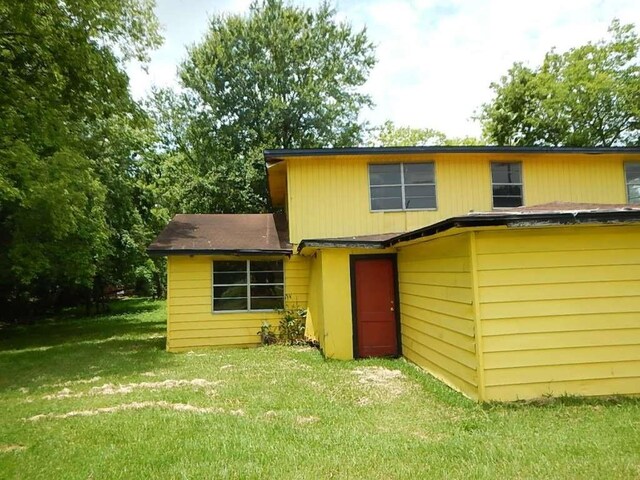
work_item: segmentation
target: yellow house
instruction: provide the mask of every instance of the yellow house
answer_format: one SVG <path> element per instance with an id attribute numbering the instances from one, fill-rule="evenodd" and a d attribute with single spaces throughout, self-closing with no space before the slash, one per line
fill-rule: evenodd
<path id="1" fill-rule="evenodd" d="M 325 356 L 340 359 L 401 355 L 466 395 L 481 401 L 504 401 L 552 395 L 640 394 L 640 204 L 640 148 L 402 147 L 264 151 L 272 206 L 283 214 L 239 215 L 177 215 L 149 248 L 150 253 L 168 255 L 168 351 L 176 351 L 206 346 L 259 344 L 258 330 L 263 321 L 278 324 L 277 308 L 282 308 L 285 298 L 307 309 L 307 335 L 318 341 Z"/>

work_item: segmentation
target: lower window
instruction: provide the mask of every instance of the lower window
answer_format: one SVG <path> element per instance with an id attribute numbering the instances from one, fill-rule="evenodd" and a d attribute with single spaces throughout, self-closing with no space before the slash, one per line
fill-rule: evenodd
<path id="1" fill-rule="evenodd" d="M 280 309 L 284 307 L 284 282 L 283 261 L 261 261 L 248 260 L 244 261 L 213 261 L 213 312 L 228 311 L 254 311 Z"/>

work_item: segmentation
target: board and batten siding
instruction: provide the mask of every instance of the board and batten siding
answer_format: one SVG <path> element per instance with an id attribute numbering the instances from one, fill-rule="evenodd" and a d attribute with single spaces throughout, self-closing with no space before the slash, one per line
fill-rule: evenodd
<path id="1" fill-rule="evenodd" d="M 167 350 L 174 351 L 213 346 L 255 346 L 261 342 L 257 333 L 264 321 L 267 321 L 276 328 L 281 317 L 273 311 L 212 313 L 212 271 L 215 260 L 226 260 L 267 259 L 263 257 L 217 257 L 196 255 L 196 256 L 168 256 Z M 307 304 L 309 277 L 309 260 L 299 256 L 284 259 L 285 279 L 285 293 L 288 301 L 304 308 Z"/>
<path id="2" fill-rule="evenodd" d="M 599 155 L 527 153 L 518 154 L 488 153 L 436 154 L 412 154 L 357 156 L 348 155 L 292 158 L 287 160 L 287 207 L 291 242 L 298 243 L 303 239 L 341 237 L 410 231 L 441 220 L 475 211 L 492 211 L 491 161 L 522 161 L 524 200 L 526 206 L 558 201 L 619 204 L 626 203 L 626 191 L 623 165 L 625 161 L 640 161 L 640 156 L 631 154 L 603 154 Z M 368 163 L 435 162 L 437 209 L 399 212 L 370 211 L 369 198 Z"/>
<path id="3" fill-rule="evenodd" d="M 405 357 L 443 381 L 473 398 L 478 398 L 477 357 L 476 358 L 474 295 L 469 232 L 439 238 L 400 248 L 398 254 L 398 272 L 400 303 L 402 348 Z"/>
<path id="4" fill-rule="evenodd" d="M 476 232 L 477 272 L 482 334 L 485 390 L 486 399 L 504 401 L 553 395 L 581 395 L 640 394 L 640 226 L 598 226 L 594 227 L 560 227 Z"/>

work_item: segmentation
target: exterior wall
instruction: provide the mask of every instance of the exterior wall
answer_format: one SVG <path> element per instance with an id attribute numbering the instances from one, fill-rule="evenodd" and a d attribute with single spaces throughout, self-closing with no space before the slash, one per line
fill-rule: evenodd
<path id="1" fill-rule="evenodd" d="M 230 260 L 247 259 L 252 257 L 169 256 L 168 261 L 167 351 L 177 351 L 199 347 L 218 346 L 249 346 L 258 345 L 260 341 L 257 333 L 264 320 L 276 327 L 281 317 L 275 312 L 212 313 L 212 263 L 216 260 Z M 308 259 L 297 255 L 284 260 L 285 276 L 285 293 L 287 300 L 306 307 L 308 297 L 309 269 Z"/>
<path id="2" fill-rule="evenodd" d="M 640 226 L 592 226 L 588 227 L 561 227 L 477 232 L 477 258 L 486 400 L 512 400 L 550 395 L 587 395 L 640 394 Z"/>
<path id="3" fill-rule="evenodd" d="M 290 238 L 293 243 L 299 243 L 302 239 L 338 237 L 409 231 L 454 216 L 466 214 L 470 211 L 491 211 L 492 205 L 490 161 L 522 161 L 523 167 L 524 203 L 530 205 L 557 201 L 603 203 L 626 203 L 626 194 L 623 165 L 624 161 L 640 160 L 637 155 L 619 154 L 586 155 L 582 154 L 552 154 L 536 153 L 517 156 L 502 154 L 405 154 L 401 155 L 297 157 L 287 159 L 287 197 Z M 437 210 L 402 212 L 371 212 L 369 202 L 368 163 L 396 163 L 400 161 L 435 161 Z"/>
<path id="4" fill-rule="evenodd" d="M 307 315 L 307 323 L 306 334 L 319 342 L 325 357 L 344 360 L 353 359 L 353 327 L 351 281 L 350 270 L 350 254 L 365 254 L 390 253 L 390 250 L 328 248 L 316 252 L 311 260 L 311 272 L 309 288 L 309 307 Z"/>
<path id="5" fill-rule="evenodd" d="M 353 332 L 352 321 L 350 273 L 349 254 L 354 251 L 350 249 L 327 249 L 322 252 L 323 296 L 324 300 L 323 309 L 324 316 L 323 351 L 326 357 L 345 360 L 353 359 Z"/>
<path id="6" fill-rule="evenodd" d="M 425 241 L 409 246 L 399 248 L 398 258 L 401 328 L 403 356 L 443 381 L 473 398 L 478 398 L 478 385 L 475 334 L 475 319 L 473 281 L 469 232 Z"/>
<path id="7" fill-rule="evenodd" d="M 321 350 L 325 351 L 324 338 L 324 318 L 323 301 L 322 262 L 321 258 L 322 252 L 318 251 L 314 256 L 309 258 L 310 264 L 308 306 L 305 331 L 306 336 L 319 342 Z"/>

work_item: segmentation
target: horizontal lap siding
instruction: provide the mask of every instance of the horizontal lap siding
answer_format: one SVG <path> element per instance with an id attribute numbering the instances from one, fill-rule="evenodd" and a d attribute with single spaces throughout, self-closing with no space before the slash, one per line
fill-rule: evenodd
<path id="1" fill-rule="evenodd" d="M 169 257 L 168 293 L 168 325 L 167 348 L 172 351 L 211 346 L 253 346 L 259 344 L 258 330 L 265 320 L 276 327 L 280 317 L 276 312 L 258 312 L 212 313 L 212 263 L 215 257 L 205 256 Z M 308 292 L 308 279 L 309 273 L 308 260 L 294 255 L 291 259 L 285 259 L 285 291 L 288 303 L 306 307 Z"/>
<path id="2" fill-rule="evenodd" d="M 473 298 L 469 233 L 432 240 L 401 248 L 398 255 L 398 266 L 403 356 L 471 397 L 477 398 L 477 364 L 475 348 Z"/>
<path id="3" fill-rule="evenodd" d="M 623 166 L 625 160 L 638 160 L 633 156 L 617 154 L 603 154 L 599 155 L 534 153 L 517 155 L 518 154 L 495 153 L 445 153 L 304 157 L 287 159 L 287 179 L 288 213 L 291 241 L 298 244 L 302 239 L 339 237 L 410 231 L 453 216 L 464 215 L 470 211 L 490 211 L 492 207 L 492 195 L 490 165 L 492 161 L 521 161 L 523 165 L 524 204 L 532 205 L 556 201 L 598 203 L 625 203 L 626 199 Z M 368 175 L 368 163 L 434 162 L 436 183 L 437 210 L 397 211 L 371 211 Z"/>
<path id="4" fill-rule="evenodd" d="M 482 324 L 486 393 L 489 400 L 510 400 L 548 395 L 599 395 L 640 393 L 640 226 L 599 226 L 595 227 L 562 227 L 477 233 L 477 257 L 480 306 Z"/>

